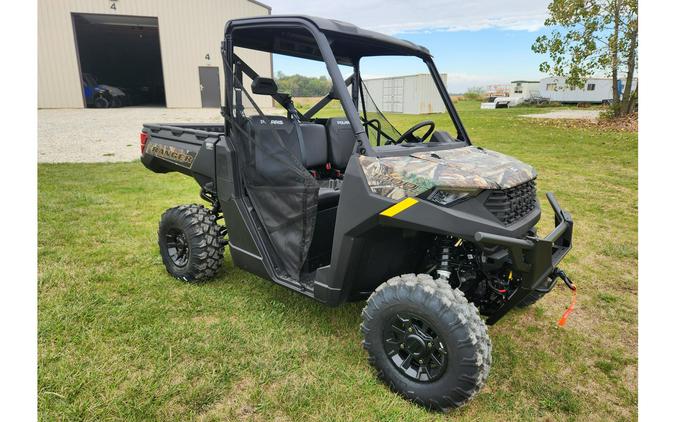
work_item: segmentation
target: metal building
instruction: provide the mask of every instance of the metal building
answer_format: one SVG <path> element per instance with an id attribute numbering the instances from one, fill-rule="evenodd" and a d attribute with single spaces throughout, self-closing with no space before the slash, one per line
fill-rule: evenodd
<path id="1" fill-rule="evenodd" d="M 430 74 L 417 74 L 404 76 L 368 79 L 363 81 L 370 95 L 377 106 L 382 112 L 412 114 L 440 113 L 447 110 Z M 444 85 L 447 85 L 447 74 L 441 74 Z"/>
<path id="2" fill-rule="evenodd" d="M 125 92 L 134 103 L 164 105 L 168 107 L 217 107 L 222 103 L 223 78 L 220 48 L 226 21 L 233 18 L 271 14 L 271 8 L 254 0 L 209 0 L 187 1 L 147 0 L 39 0 L 38 5 L 38 108 L 83 108 L 91 97 L 85 95 L 91 84 L 108 85 Z M 237 53 L 261 75 L 272 76 L 272 59 L 269 53 L 243 51 Z M 272 107 L 272 100 L 268 97 L 255 98 L 261 106 Z"/>

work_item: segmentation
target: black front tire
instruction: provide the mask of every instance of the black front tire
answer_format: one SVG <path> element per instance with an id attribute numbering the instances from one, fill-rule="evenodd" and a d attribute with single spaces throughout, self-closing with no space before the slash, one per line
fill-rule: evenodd
<path id="1" fill-rule="evenodd" d="M 191 204 L 171 208 L 164 212 L 160 220 L 158 234 L 158 240 L 161 256 L 167 271 L 177 279 L 190 282 L 205 281 L 215 276 L 223 263 L 224 243 L 221 236 L 220 227 L 216 221 L 216 216 L 202 205 Z"/>
<path id="2" fill-rule="evenodd" d="M 452 288 L 442 279 L 435 280 L 427 274 L 408 274 L 399 277 L 395 277 L 380 285 L 370 297 L 362 313 L 363 321 L 361 328 L 364 338 L 363 344 L 369 355 L 369 361 L 376 369 L 379 377 L 385 381 L 393 391 L 416 403 L 431 409 L 445 411 L 462 406 L 475 396 L 486 381 L 492 361 L 491 344 L 486 327 L 474 305 L 468 302 L 461 291 Z M 391 348 L 392 339 L 388 337 L 391 321 L 401 318 L 401 314 L 411 315 L 420 320 L 434 339 L 427 344 L 431 350 L 432 344 L 440 343 L 443 354 L 442 365 L 435 363 L 431 370 L 425 369 L 428 374 L 437 373 L 432 377 L 419 377 L 421 366 L 432 366 L 414 359 L 407 366 L 417 370 L 417 379 L 398 363 L 407 352 L 409 340 L 416 340 L 411 334 L 402 341 L 400 355 Z"/>

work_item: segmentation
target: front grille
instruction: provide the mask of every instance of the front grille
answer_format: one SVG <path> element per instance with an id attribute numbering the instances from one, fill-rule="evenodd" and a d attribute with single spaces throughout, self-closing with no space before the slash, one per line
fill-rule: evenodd
<path id="1" fill-rule="evenodd" d="M 521 219 L 533 211 L 536 205 L 536 185 L 534 180 L 530 181 L 508 189 L 491 191 L 485 203 L 486 208 L 505 225 L 509 225 Z"/>

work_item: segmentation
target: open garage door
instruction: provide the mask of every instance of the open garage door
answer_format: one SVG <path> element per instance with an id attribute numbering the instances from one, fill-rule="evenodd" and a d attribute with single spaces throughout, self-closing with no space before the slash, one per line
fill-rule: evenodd
<path id="1" fill-rule="evenodd" d="M 160 49 L 158 19 L 153 17 L 124 16 L 97 14 L 73 14 L 73 22 L 75 31 L 84 98 L 87 106 L 103 108 L 133 105 L 166 105 Z"/>

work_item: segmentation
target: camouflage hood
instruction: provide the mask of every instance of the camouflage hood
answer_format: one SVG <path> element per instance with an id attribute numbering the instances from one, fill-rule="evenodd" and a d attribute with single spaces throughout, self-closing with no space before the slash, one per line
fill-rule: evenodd
<path id="1" fill-rule="evenodd" d="M 416 196 L 432 188 L 444 188 L 461 191 L 468 191 L 490 189 L 506 189 L 529 181 L 536 177 L 536 172 L 532 167 L 518 160 L 500 153 L 471 146 L 450 150 L 414 153 L 408 156 L 379 158 L 360 155 L 359 160 L 372 192 L 397 200 L 409 196 Z"/>

